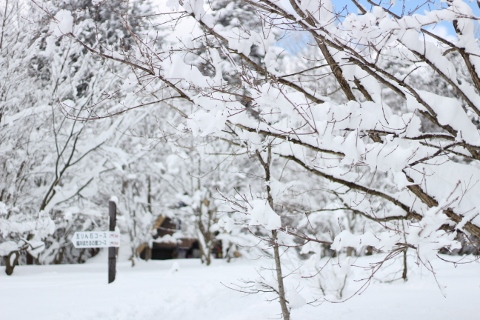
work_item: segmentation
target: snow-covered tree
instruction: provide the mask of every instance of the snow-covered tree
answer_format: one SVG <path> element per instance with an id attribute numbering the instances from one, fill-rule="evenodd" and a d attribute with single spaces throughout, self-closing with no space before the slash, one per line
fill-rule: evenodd
<path id="1" fill-rule="evenodd" d="M 0 200 L 7 208 L 1 222 L 2 228 L 1 239 L 8 243 L 17 243 L 0 252 L 2 256 L 18 256 L 20 263 L 38 258 L 38 263 L 84 262 L 96 250 L 75 250 L 69 240 L 73 232 L 86 230 L 107 224 L 106 216 L 101 216 L 110 194 L 105 199 L 98 195 L 99 176 L 111 172 L 112 164 L 108 160 L 108 145 L 115 144 L 122 137 L 120 125 L 125 125 L 126 120 L 120 117 L 95 121 L 84 121 L 91 118 L 98 118 L 94 112 L 101 110 L 116 112 L 124 107 L 117 98 L 119 89 L 129 85 L 130 68 L 121 65 L 117 68 L 85 50 L 84 45 L 62 35 L 67 30 L 76 34 L 82 43 L 95 43 L 98 36 L 118 49 L 130 46 L 128 30 L 121 30 L 120 25 L 123 17 L 114 15 L 106 6 L 95 6 L 89 1 L 54 1 L 46 3 L 26 3 L 22 1 L 8 1 L 2 7 L 2 23 L 0 63 L 2 67 L 0 111 L 0 156 L 2 168 L 0 190 Z M 36 225 L 50 218 L 49 228 L 39 232 Z M 138 7 L 116 7 L 116 12 L 124 10 L 134 12 L 139 11 Z M 140 20 L 131 30 L 138 31 Z M 57 228 L 51 228 L 54 221 Z M 54 23 L 61 20 L 61 25 Z"/>

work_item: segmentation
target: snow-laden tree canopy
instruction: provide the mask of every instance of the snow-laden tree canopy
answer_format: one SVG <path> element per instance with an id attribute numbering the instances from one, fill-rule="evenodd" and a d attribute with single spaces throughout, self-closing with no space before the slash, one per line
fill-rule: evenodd
<path id="1" fill-rule="evenodd" d="M 162 41 L 156 41 L 157 33 L 134 34 L 137 43 L 127 52 L 110 49 L 100 41 L 85 48 L 105 58 L 129 65 L 138 80 L 133 89 L 146 95 L 154 90 L 161 90 L 162 98 L 180 109 L 186 118 L 180 128 L 198 136 L 212 135 L 233 141 L 250 153 L 265 153 L 270 146 L 277 162 L 309 174 L 311 186 L 329 198 L 321 209 L 345 209 L 377 223 L 385 229 L 374 238 L 366 237 L 362 243 L 389 250 L 399 246 L 414 248 L 421 252 L 451 244 L 455 229 L 480 237 L 480 218 L 477 211 L 480 173 L 478 169 L 480 138 L 478 128 L 480 79 L 477 70 L 479 48 L 475 36 L 475 16 L 469 3 L 457 0 L 438 3 L 401 15 L 371 1 L 351 1 L 357 9 L 350 12 L 327 1 L 226 1 L 173 0 L 157 7 L 158 23 L 162 25 Z M 304 40 L 298 53 L 287 52 L 277 40 L 300 33 Z M 456 35 L 438 36 L 430 26 L 442 23 L 453 26 Z M 285 201 L 285 193 L 278 193 L 275 200 L 276 206 Z M 346 242 L 337 240 L 334 247 L 339 248 Z M 406 231 L 400 233 L 400 225 L 405 225 Z"/>

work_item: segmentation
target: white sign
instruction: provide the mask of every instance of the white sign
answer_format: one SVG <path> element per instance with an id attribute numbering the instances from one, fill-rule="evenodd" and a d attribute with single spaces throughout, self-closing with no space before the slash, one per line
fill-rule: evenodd
<path id="1" fill-rule="evenodd" d="M 83 248 L 106 247 L 120 247 L 120 233 L 117 231 L 91 231 L 89 232 L 75 232 L 71 240 L 75 247 L 76 248 Z"/>

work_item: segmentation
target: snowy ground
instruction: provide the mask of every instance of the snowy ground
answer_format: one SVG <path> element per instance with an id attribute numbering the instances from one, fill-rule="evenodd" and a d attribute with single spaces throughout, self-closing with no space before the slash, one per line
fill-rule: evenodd
<path id="1" fill-rule="evenodd" d="M 45 319 L 79 319 L 86 320 L 95 319 L 136 320 L 164 319 L 180 320 L 227 319 L 232 320 L 279 319 L 277 302 L 268 302 L 262 295 L 245 295 L 230 289 L 221 284 L 239 283 L 238 279 L 255 279 L 259 261 L 238 260 L 229 264 L 224 261 L 216 260 L 213 266 L 206 268 L 197 260 L 157 261 L 142 262 L 132 269 L 127 261 L 119 263 L 117 279 L 113 284 L 107 285 L 107 259 L 103 256 L 90 263 L 82 265 L 38 266 L 19 266 L 12 277 L 5 276 L 3 269 L 0 275 L 0 320 Z M 413 275 L 407 283 L 372 283 L 366 292 L 343 303 L 334 304 L 326 302 L 317 307 L 307 306 L 292 311 L 292 319 L 379 320 L 407 319 L 412 320 L 445 319 L 480 320 L 480 262 L 464 265 L 439 264 L 436 268 L 438 280 L 446 287 L 446 299 L 441 293 L 432 275 L 425 270 Z"/>

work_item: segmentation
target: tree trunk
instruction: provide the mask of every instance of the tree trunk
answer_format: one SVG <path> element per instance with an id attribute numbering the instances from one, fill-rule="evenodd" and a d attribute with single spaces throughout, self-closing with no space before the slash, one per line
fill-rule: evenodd
<path id="1" fill-rule="evenodd" d="M 279 302 L 281 307 L 283 318 L 285 320 L 290 320 L 290 314 L 287 302 L 284 285 L 283 278 L 282 268 L 281 264 L 278 240 L 277 230 L 272 230 L 272 240 L 271 238 L 274 253 L 274 257 L 277 280 L 278 286 L 278 290 Z M 266 162 L 262 157 L 259 151 L 257 151 L 257 156 L 264 169 L 265 173 L 265 178 L 267 194 L 267 199 L 269 204 L 272 209 L 274 208 L 274 204 L 270 186 L 271 176 L 270 168 L 271 162 L 271 145 L 269 145 L 267 150 L 268 152 Z"/>
<path id="2" fill-rule="evenodd" d="M 12 275 L 15 267 L 18 263 L 19 253 L 18 251 L 13 251 L 8 254 L 9 255 L 4 257 L 4 260 L 6 267 L 5 271 L 8 276 Z M 12 262 L 12 257 L 13 255 L 15 256 Z"/>
<path id="3" fill-rule="evenodd" d="M 402 279 L 405 281 L 407 281 L 407 248 L 405 248 L 405 250 L 403 252 L 403 268 Z"/>
<path id="4" fill-rule="evenodd" d="M 279 249 L 277 233 L 277 230 L 272 230 L 272 237 L 274 256 L 278 287 L 279 302 L 281 307 L 283 318 L 285 320 L 290 320 L 290 313 L 288 308 L 287 303 L 284 285 L 283 279 L 283 275 L 281 265 Z"/>

